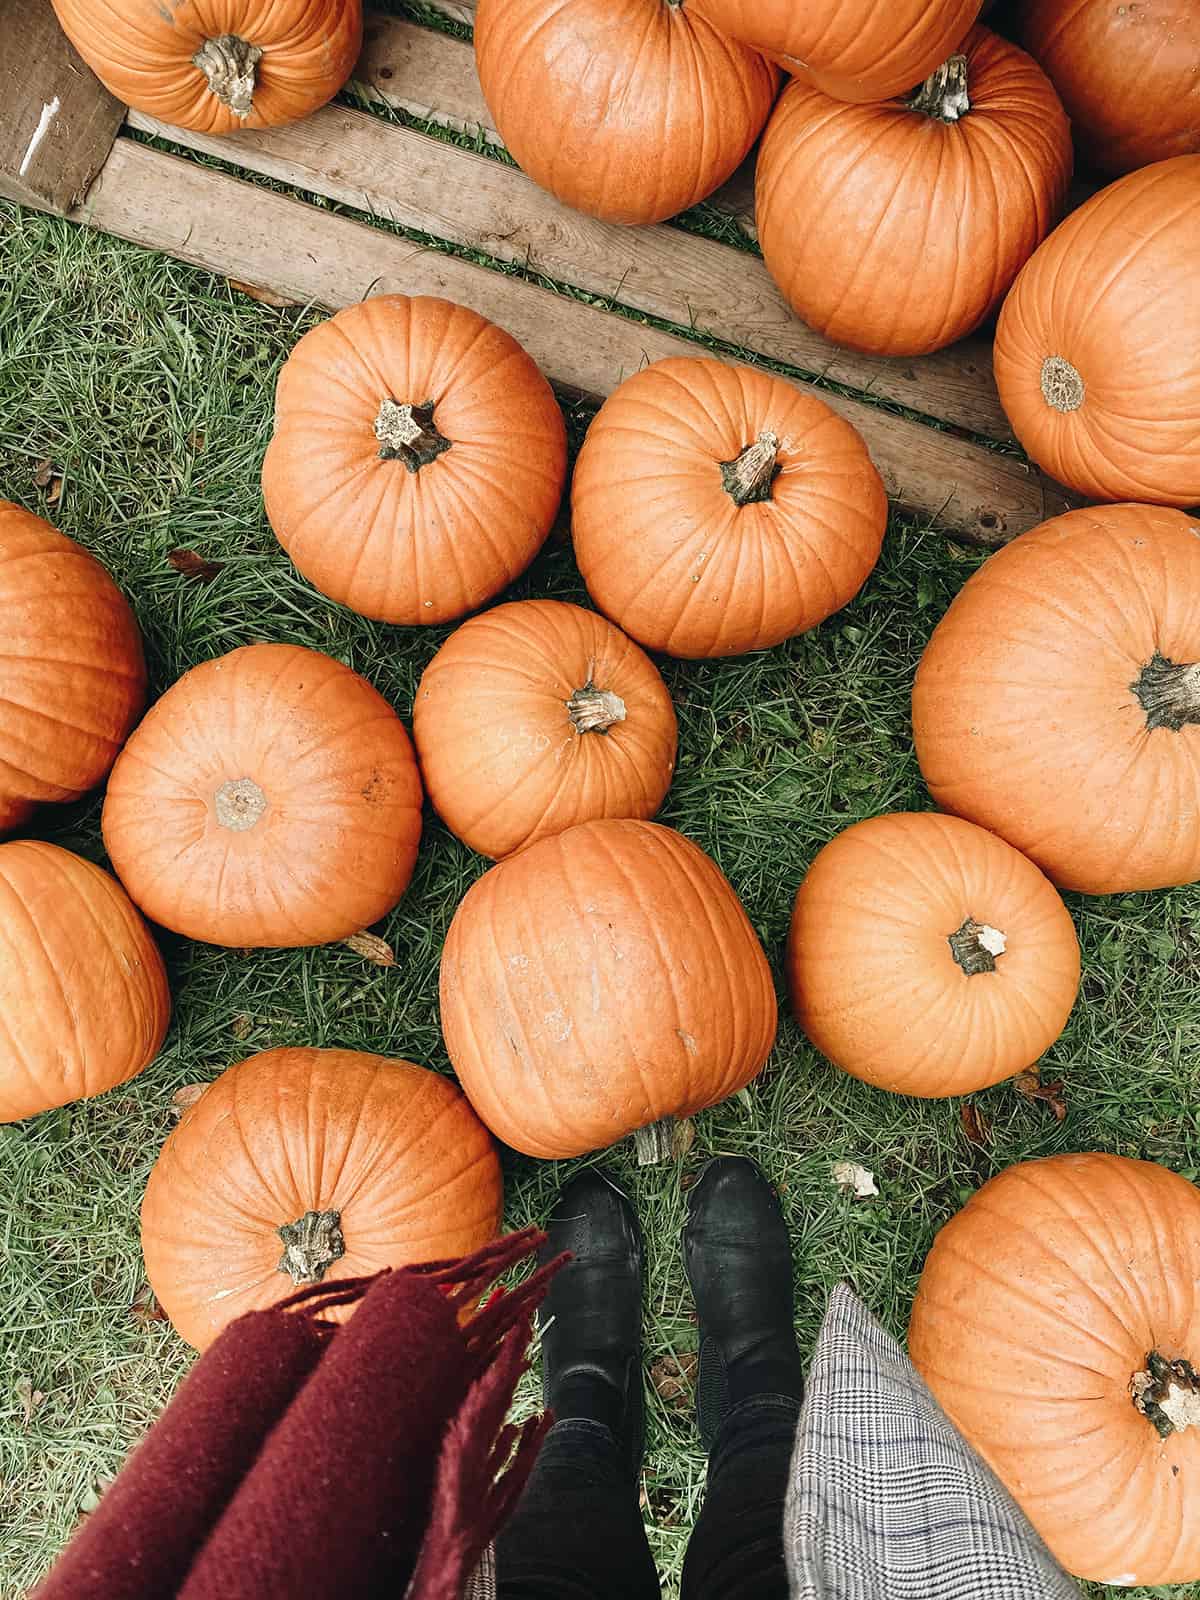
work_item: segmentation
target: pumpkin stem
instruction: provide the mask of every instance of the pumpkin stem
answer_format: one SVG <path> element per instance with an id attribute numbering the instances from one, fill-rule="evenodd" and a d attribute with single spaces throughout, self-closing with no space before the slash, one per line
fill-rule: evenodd
<path id="1" fill-rule="evenodd" d="M 236 832 L 247 831 L 255 825 L 267 808 L 268 802 L 265 793 L 255 781 L 247 777 L 236 780 L 228 780 L 215 792 L 214 805 L 217 821 L 220 826 Z"/>
<path id="2" fill-rule="evenodd" d="M 957 931 L 947 937 L 954 960 L 968 977 L 996 971 L 996 957 L 1006 952 L 1006 936 L 997 929 L 968 917 Z"/>
<path id="3" fill-rule="evenodd" d="M 410 473 L 415 473 L 451 448 L 452 442 L 440 434 L 434 423 L 434 404 L 432 400 L 422 405 L 400 403 L 385 397 L 374 424 L 375 435 L 380 444 L 379 458 L 383 460 L 401 460 Z"/>
<path id="4" fill-rule="evenodd" d="M 1165 1439 L 1190 1427 L 1200 1426 L 1200 1375 L 1186 1359 L 1169 1361 L 1155 1350 L 1146 1356 L 1146 1370 L 1136 1373 L 1130 1381 L 1134 1407 L 1153 1424 L 1161 1438 Z"/>
<path id="5" fill-rule="evenodd" d="M 735 460 L 721 463 L 723 487 L 738 507 L 770 500 L 773 482 L 781 469 L 777 459 L 780 443 L 778 436 L 769 430 L 763 430 L 752 445 L 747 446 Z"/>
<path id="6" fill-rule="evenodd" d="M 580 688 L 576 690 L 566 704 L 570 720 L 580 735 L 593 731 L 604 734 L 616 723 L 625 720 L 628 712 L 624 701 L 614 693 L 597 688 L 589 675 L 588 681 Z"/>
<path id="7" fill-rule="evenodd" d="M 335 1210 L 320 1212 L 310 1210 L 295 1222 L 281 1225 L 277 1231 L 285 1248 L 276 1270 L 288 1274 L 296 1286 L 320 1282 L 330 1265 L 345 1254 L 345 1242 L 341 1227 L 341 1215 Z"/>
<path id="8" fill-rule="evenodd" d="M 205 74 L 211 92 L 236 115 L 244 119 L 252 113 L 256 68 L 263 55 L 263 50 L 235 35 L 227 34 L 208 38 L 192 58 L 193 64 Z"/>
<path id="9" fill-rule="evenodd" d="M 1083 380 L 1077 369 L 1062 356 L 1055 355 L 1046 358 L 1041 369 L 1040 382 L 1042 394 L 1047 404 L 1060 413 L 1067 414 L 1078 410 L 1083 404 L 1086 392 Z"/>
<path id="10" fill-rule="evenodd" d="M 675 1135 L 678 1119 L 672 1114 L 636 1130 L 633 1135 L 639 1167 L 659 1164 L 671 1159 L 674 1151 Z"/>
<path id="11" fill-rule="evenodd" d="M 947 124 L 955 123 L 971 110 L 968 85 L 968 60 L 964 54 L 955 54 L 943 63 L 905 102 L 908 108 Z"/>
<path id="12" fill-rule="evenodd" d="M 1183 665 L 1172 662 L 1156 650 L 1151 660 L 1143 669 L 1137 680 L 1130 686 L 1146 714 L 1147 730 L 1166 728 L 1179 733 L 1185 725 L 1200 723 L 1200 663 Z"/>

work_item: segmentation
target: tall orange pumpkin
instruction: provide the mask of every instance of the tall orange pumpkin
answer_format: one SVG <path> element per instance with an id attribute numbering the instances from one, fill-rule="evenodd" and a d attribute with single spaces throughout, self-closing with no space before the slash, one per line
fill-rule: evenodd
<path id="1" fill-rule="evenodd" d="M 663 220 L 701 201 L 730 176 L 748 152 L 767 118 L 779 76 L 764 56 L 725 36 L 683 0 L 478 0 L 474 37 L 480 82 L 495 123 L 510 153 L 531 178 L 566 204 L 613 223 L 647 223 Z"/>
<path id="2" fill-rule="evenodd" d="M 1200 1579 L 1200 1295 L 1200 1192 L 1183 1178 L 1153 1163 L 1088 1152 L 1010 1166 L 986 1184 L 938 1234 L 920 1280 L 908 1336 L 912 1359 L 952 1421 L 1006 1485 L 1059 1561 L 1078 1576 L 1116 1586 L 1188 1583 Z"/>
<path id="3" fill-rule="evenodd" d="M 74 801 L 104 779 L 145 701 L 146 673 L 139 630 L 128 604 L 100 562 L 41 518 L 0 500 L 0 832 L 19 826 L 39 803 Z"/>
<path id="4" fill-rule="evenodd" d="M 170 997 L 162 959 L 140 916 L 114 878 L 89 862 L 49 843 L 21 840 L 0 844 L 0 1123 L 9 1122 L 109 1090 L 140 1073 L 157 1055 L 169 1023 Z"/>
<path id="5" fill-rule="evenodd" d="M 237 947 L 316 945 L 359 931 L 391 910 L 411 879 L 421 827 L 421 787 L 409 739 L 395 712 L 370 684 L 339 662 L 317 652 L 279 643 L 245 647 L 192 669 L 157 702 L 130 740 L 111 776 L 101 823 L 111 862 L 134 900 L 152 919 L 187 937 Z"/>
<path id="6" fill-rule="evenodd" d="M 142 1246 L 150 1285 L 180 1336 L 199 1349 L 206 1348 L 233 1319 L 281 1300 L 304 1284 L 373 1274 L 384 1269 L 468 1254 L 496 1235 L 502 1210 L 502 1181 L 493 1143 L 456 1087 L 446 1078 L 410 1063 L 341 1049 L 282 1049 L 258 1054 L 227 1069 L 188 1111 L 164 1144 L 147 1183 L 141 1211 Z"/>
<path id="7" fill-rule="evenodd" d="M 799 77 L 787 87 L 767 127 L 758 161 L 756 211 L 763 258 L 784 294 L 805 322 L 839 344 L 884 355 L 926 354 L 964 337 L 998 306 L 1017 274 L 1061 213 L 1072 168 L 1071 131 L 1055 91 L 1038 65 L 1015 45 L 978 26 L 913 98 L 866 105 L 842 104 Z"/>
<path id="8" fill-rule="evenodd" d="M 1024 267 L 1004 305 L 997 328 L 993 363 L 1000 397 L 1015 432 L 1028 453 L 1052 476 L 1092 499 L 1152 502 L 1189 508 L 1200 500 L 1200 298 L 1195 265 L 1200 256 L 1200 154 L 1151 165 L 1112 184 L 1067 218 Z"/>
<path id="9" fill-rule="evenodd" d="M 435 808 L 456 835 L 483 854 L 497 859 L 577 823 L 603 817 L 650 817 L 658 810 L 672 777 L 677 739 L 676 720 L 669 693 L 652 661 L 621 632 L 596 613 L 556 601 L 528 600 L 494 608 L 464 623 L 436 654 L 423 675 L 414 701 L 413 732 L 425 784 Z"/>
<path id="10" fill-rule="evenodd" d="M 52 0 L 61 26 L 93 71 L 121 101 L 166 122 L 214 135 L 301 120 L 333 98 L 349 78 L 362 43 L 362 0 L 147 0 Z"/>
<path id="11" fill-rule="evenodd" d="M 1183 884 L 1200 878 L 1200 523 L 1171 510 L 1122 504 L 1066 513 L 1023 535 L 984 564 L 965 585 L 934 632 L 917 671 L 913 695 L 913 729 L 921 768 L 937 805 L 989 828 L 1028 855 L 1061 886 L 1098 894 Z"/>
<path id="12" fill-rule="evenodd" d="M 305 334 L 286 361 L 277 384 L 275 433 L 265 457 L 262 482 L 267 514 L 277 537 L 303 575 L 326 595 L 364 615 L 396 624 L 448 622 L 482 605 L 523 571 L 543 544 L 560 504 L 566 469 L 565 424 L 551 388 L 531 359 L 511 336 L 468 308 L 435 298 L 388 295 L 355 304 Z"/>
<path id="13" fill-rule="evenodd" d="M 853 598 L 877 562 L 887 518 L 886 492 L 860 435 L 813 393 L 768 374 L 703 358 L 674 358 L 651 365 L 627 380 L 609 397 L 593 421 L 577 461 L 572 490 L 573 539 L 580 569 L 595 604 L 642 644 L 683 658 L 717 657 L 767 648 L 814 626 Z"/>
<path id="14" fill-rule="evenodd" d="M 484 1122 L 506 1143 L 527 1154 L 549 1159 L 576 1156 L 714 1105 L 748 1084 L 763 1067 L 774 1040 L 778 1015 L 771 975 L 761 946 L 734 891 L 713 861 L 682 835 L 653 823 L 629 819 L 582 823 L 499 863 L 475 883 L 458 908 L 444 944 L 440 983 L 442 1027 L 450 1056 L 463 1088 Z M 638 1143 L 647 1152 L 655 1142 L 649 1133 Z"/>
<path id="15" fill-rule="evenodd" d="M 819 853 L 796 894 L 788 950 L 789 977 L 796 1017 L 815 1046 L 846 1072 L 884 1089 L 924 1098 L 966 1094 L 989 1086 L 1033 1064 L 1060 1035 L 1077 995 L 1081 959 L 1072 919 L 1058 894 L 1036 866 L 994 834 L 957 818 L 927 813 L 882 815 L 847 828 Z"/>

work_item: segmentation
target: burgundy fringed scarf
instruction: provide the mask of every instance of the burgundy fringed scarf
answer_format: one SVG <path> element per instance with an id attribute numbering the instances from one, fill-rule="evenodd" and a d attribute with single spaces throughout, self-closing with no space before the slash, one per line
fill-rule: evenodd
<path id="1" fill-rule="evenodd" d="M 518 1378 L 526 1369 L 533 1314 L 559 1261 L 542 1268 L 511 1292 L 497 1289 L 480 1309 L 480 1299 L 501 1273 L 528 1257 L 544 1237 L 532 1229 L 496 1242 L 465 1261 L 433 1264 L 307 1288 L 271 1310 L 248 1314 L 231 1325 L 204 1355 L 36 1593 L 38 1600 L 288 1600 L 318 1591 L 391 1600 L 458 1600 L 480 1557 L 521 1494 L 550 1419 L 535 1417 L 520 1427 L 504 1424 Z M 324 1311 L 355 1303 L 354 1317 L 341 1326 L 326 1321 Z"/>

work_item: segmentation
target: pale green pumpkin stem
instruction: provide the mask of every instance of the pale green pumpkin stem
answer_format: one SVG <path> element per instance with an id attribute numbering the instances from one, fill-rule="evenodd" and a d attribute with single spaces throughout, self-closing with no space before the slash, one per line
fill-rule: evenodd
<path id="1" fill-rule="evenodd" d="M 310 1211 L 293 1223 L 280 1225 L 277 1232 L 286 1249 L 277 1265 L 277 1270 L 290 1276 L 296 1286 L 320 1282 L 330 1265 L 345 1254 L 345 1242 L 341 1227 L 341 1216 L 337 1210 L 322 1212 Z"/>
<path id="2" fill-rule="evenodd" d="M 1146 1356 L 1146 1369 L 1132 1376 L 1130 1387 L 1135 1408 L 1152 1423 L 1161 1438 L 1166 1439 L 1189 1428 L 1200 1427 L 1200 1375 L 1187 1359 L 1168 1360 L 1155 1350 Z"/>
<path id="3" fill-rule="evenodd" d="M 399 403 L 389 397 L 383 400 L 374 424 L 374 432 L 380 446 L 379 457 L 383 460 L 399 460 L 410 473 L 416 473 L 452 447 L 452 442 L 439 432 L 434 421 L 435 404 L 432 400 L 423 404 Z"/>
<path id="4" fill-rule="evenodd" d="M 566 704 L 571 723 L 580 734 L 595 732 L 606 734 L 613 725 L 626 719 L 627 709 L 624 701 L 613 692 L 597 688 L 589 675 L 588 681 L 580 688 L 576 690 Z"/>
<path id="5" fill-rule="evenodd" d="M 778 459 L 780 440 L 776 434 L 764 429 L 752 444 L 748 446 L 733 460 L 721 463 L 722 482 L 724 488 L 739 508 L 748 504 L 765 502 L 771 499 L 773 481 L 780 470 Z"/>
<path id="6" fill-rule="evenodd" d="M 243 120 L 252 113 L 257 66 L 263 55 L 263 50 L 235 35 L 229 34 L 207 39 L 192 59 L 194 65 L 205 74 L 211 92 L 230 110 Z"/>
<path id="7" fill-rule="evenodd" d="M 947 937 L 955 961 L 968 977 L 996 971 L 996 958 L 1006 952 L 1006 936 L 997 929 L 968 917 L 956 931 Z"/>
<path id="8" fill-rule="evenodd" d="M 1190 724 L 1200 724 L 1200 663 L 1177 664 L 1156 652 L 1130 687 L 1145 712 L 1148 732 L 1163 728 L 1178 732 Z"/>
<path id="9" fill-rule="evenodd" d="M 943 63 L 905 102 L 909 109 L 948 124 L 957 122 L 971 111 L 968 81 L 968 61 L 966 55 L 956 54 Z"/>

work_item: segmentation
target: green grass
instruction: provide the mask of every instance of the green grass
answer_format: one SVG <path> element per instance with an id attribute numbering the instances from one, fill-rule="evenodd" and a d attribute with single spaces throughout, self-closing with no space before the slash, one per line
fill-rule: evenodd
<path id="1" fill-rule="evenodd" d="M 297 577 L 266 527 L 257 483 L 278 367 L 312 315 L 257 306 L 216 278 L 65 224 L 7 210 L 0 218 L 0 495 L 45 510 L 33 469 L 48 457 L 65 473 L 53 520 L 104 558 L 138 610 L 158 691 L 190 665 L 257 638 L 284 638 L 330 652 L 370 677 L 407 718 L 417 678 L 448 630 L 398 630 L 370 624 L 330 605 Z M 399 958 L 393 971 L 367 966 L 344 947 L 243 956 L 165 938 L 177 1013 L 163 1056 L 129 1087 L 0 1131 L 0 1597 L 14 1600 L 33 1583 L 187 1368 L 189 1356 L 164 1323 L 143 1324 L 128 1311 L 143 1283 L 135 1222 L 143 1183 L 169 1125 L 172 1092 L 268 1045 L 305 1042 L 400 1054 L 448 1071 L 438 1027 L 435 980 L 441 940 L 458 899 L 484 865 L 429 817 L 414 885 L 382 929 Z M 1065 1080 L 1071 1113 L 1063 1127 L 1003 1086 L 977 1098 L 993 1132 L 985 1151 L 964 1142 L 956 1103 L 917 1103 L 872 1092 L 822 1062 L 786 1017 L 768 1070 L 754 1088 L 698 1121 L 696 1144 L 680 1167 L 639 1173 L 622 1149 L 609 1162 L 637 1199 L 649 1236 L 648 1358 L 694 1349 L 696 1338 L 677 1247 L 685 1186 L 714 1151 L 753 1154 L 779 1183 L 797 1244 L 800 1337 L 811 1343 L 828 1285 L 847 1273 L 891 1328 L 902 1331 L 921 1262 L 936 1229 L 989 1174 L 1027 1157 L 1090 1147 L 1154 1158 L 1196 1178 L 1200 1032 L 1200 892 L 1184 891 L 1073 903 L 1085 956 L 1084 997 L 1045 1068 Z M 663 663 L 680 715 L 680 769 L 662 816 L 715 855 L 742 896 L 778 972 L 793 891 L 817 849 L 845 823 L 885 810 L 929 805 L 911 750 L 907 700 L 913 669 L 932 626 L 977 560 L 927 529 L 894 518 L 881 565 L 855 604 L 810 635 L 760 657 L 708 664 Z M 656 1553 L 672 1590 L 702 1489 L 704 1463 L 689 1415 L 652 1396 L 645 1492 Z M 514 1158 L 507 1165 L 509 1222 L 542 1218 L 567 1170 Z M 563 527 L 513 594 L 550 594 L 586 603 Z M 97 799 L 37 818 L 46 836 L 101 860 Z M 854 1206 L 830 1186 L 830 1162 L 858 1159 L 879 1176 L 881 1200 Z M 178 545 L 224 564 L 211 586 L 184 581 L 164 559 Z M 27 1423 L 21 1396 L 28 1385 L 45 1396 Z M 588 418 L 581 410 L 569 418 L 577 440 Z"/>

